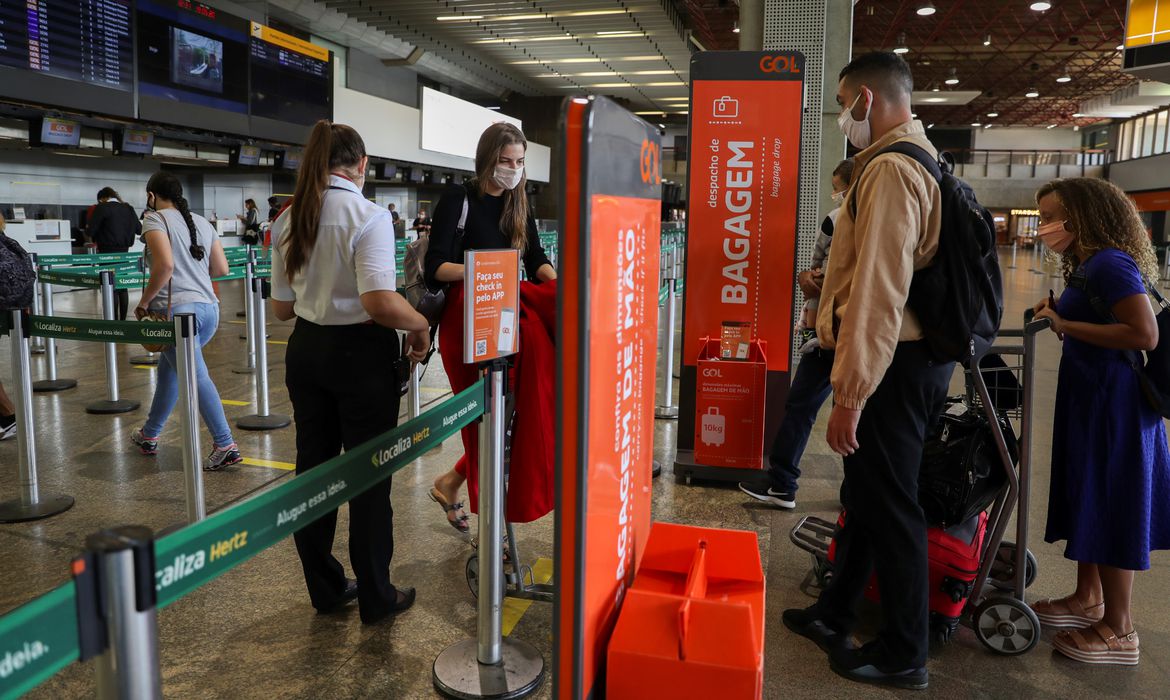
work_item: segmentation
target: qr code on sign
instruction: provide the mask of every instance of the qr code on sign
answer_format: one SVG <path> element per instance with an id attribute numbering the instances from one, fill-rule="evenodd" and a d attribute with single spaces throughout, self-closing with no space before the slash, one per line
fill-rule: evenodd
<path id="1" fill-rule="evenodd" d="M 487 340 L 477 340 L 475 344 L 475 357 L 483 356 L 487 354 Z"/>

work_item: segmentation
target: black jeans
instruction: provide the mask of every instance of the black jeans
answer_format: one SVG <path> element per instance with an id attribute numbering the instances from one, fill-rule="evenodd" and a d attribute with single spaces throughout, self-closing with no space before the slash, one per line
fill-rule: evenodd
<path id="1" fill-rule="evenodd" d="M 114 289 L 114 310 L 115 320 L 123 321 L 126 320 L 128 309 L 128 289 Z M 115 253 L 126 253 L 130 249 L 127 247 L 120 247 L 98 246 L 98 254 Z"/>
<path id="2" fill-rule="evenodd" d="M 293 406 L 296 429 L 296 471 L 298 475 L 396 426 L 400 399 L 394 368 L 385 358 L 399 355 L 398 333 L 378 325 L 322 326 L 298 318 L 286 352 L 286 383 Z M 349 558 L 358 583 L 360 612 L 362 620 L 380 619 L 397 600 L 397 592 L 388 575 L 394 547 L 389 477 L 350 501 Z M 329 609 L 338 602 L 346 587 L 345 571 L 332 553 L 337 514 L 334 510 L 296 532 L 294 537 L 312 604 L 316 609 Z"/>
<path id="3" fill-rule="evenodd" d="M 772 487 L 779 491 L 795 493 L 801 473 L 799 465 L 820 408 L 831 393 L 830 379 L 834 354 L 830 351 L 817 349 L 801 356 L 785 404 L 785 414 L 770 452 L 768 474 Z"/>
<path id="4" fill-rule="evenodd" d="M 844 527 L 837 533 L 834 576 L 817 603 L 817 610 L 831 627 L 850 632 L 856 623 L 855 609 L 874 570 L 877 574 L 884 624 L 877 638 L 889 665 L 900 669 L 925 665 L 929 642 L 927 525 L 917 497 L 918 477 L 925 433 L 930 421 L 941 410 L 955 364 L 933 362 L 924 341 L 899 343 L 887 372 L 861 414 L 857 435 L 859 450 L 844 459 L 842 498 L 846 511 Z"/>

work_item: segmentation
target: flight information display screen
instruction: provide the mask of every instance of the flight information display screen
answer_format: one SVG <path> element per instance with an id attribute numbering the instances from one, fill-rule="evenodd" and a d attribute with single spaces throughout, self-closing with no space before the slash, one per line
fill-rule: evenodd
<path id="1" fill-rule="evenodd" d="M 102 87 L 129 92 L 133 87 L 132 0 L 0 0 L 0 66 L 34 71 L 43 75 L 83 82 Z"/>
<path id="2" fill-rule="evenodd" d="M 253 22 L 251 26 L 250 60 L 251 66 L 251 111 L 253 116 L 302 125 L 312 125 L 318 120 L 332 118 L 332 73 L 329 50 L 287 34 Z"/>
<path id="3" fill-rule="evenodd" d="M 247 22 L 203 4 L 184 0 L 163 1 L 139 0 L 137 4 L 138 16 L 138 44 L 140 112 L 146 118 L 237 132 L 232 123 L 218 121 L 211 110 L 239 114 L 246 124 L 248 108 L 247 43 Z M 165 107 L 165 103 L 184 103 L 197 109 Z"/>

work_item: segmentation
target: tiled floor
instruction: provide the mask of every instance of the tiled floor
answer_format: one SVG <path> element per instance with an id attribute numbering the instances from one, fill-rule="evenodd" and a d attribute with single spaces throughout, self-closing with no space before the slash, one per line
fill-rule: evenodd
<path id="1" fill-rule="evenodd" d="M 355 610 L 332 617 L 312 614 L 292 542 L 283 542 L 159 613 L 163 684 L 168 698 L 432 698 L 431 664 L 442 648 L 475 634 L 475 606 L 464 578 L 464 564 L 473 551 L 468 541 L 450 529 L 426 494 L 432 479 L 453 464 L 461 448 L 452 440 L 394 477 L 396 545 L 394 581 L 419 587 L 417 606 L 398 618 L 373 628 L 361 626 Z M 64 582 L 68 563 L 88 534 L 104 526 L 135 522 L 161 531 L 181 524 L 186 514 L 176 421 L 169 423 L 158 458 L 145 458 L 129 447 L 125 437 L 144 420 L 145 408 L 119 417 L 86 415 L 83 404 L 103 394 L 104 370 L 98 345 L 61 342 L 60 373 L 81 380 L 78 389 L 34 398 L 42 490 L 73 494 L 78 504 L 65 514 L 29 524 L 0 525 L 0 611 L 8 610 Z M 825 412 L 817 425 L 805 461 L 798 510 L 787 514 L 750 503 L 731 487 L 712 485 L 678 486 L 670 476 L 675 424 L 659 421 L 657 453 L 668 469 L 654 484 L 654 518 L 660 520 L 757 531 L 768 579 L 765 698 L 879 697 L 893 694 L 848 684 L 831 673 L 822 654 L 780 624 L 782 609 L 808 604 L 809 557 L 789 543 L 788 531 L 803 514 L 834 515 L 841 468 L 823 440 Z M 930 696 L 957 698 L 1006 697 L 1094 697 L 1163 698 L 1170 695 L 1170 553 L 1155 553 L 1152 570 L 1136 577 L 1135 615 L 1142 642 L 1142 662 L 1134 669 L 1080 667 L 1052 653 L 1049 633 L 1033 652 L 1009 659 L 984 651 L 969 628 L 932 654 Z M 1050 333 L 1040 338 L 1037 365 L 1036 462 L 1029 545 L 1039 560 L 1039 576 L 1028 598 L 1065 595 L 1071 588 L 1074 565 L 1062 557 L 1062 547 L 1040 542 L 1045 515 L 1051 412 L 1059 347 Z M 224 284 L 223 325 L 205 354 L 223 399 L 252 402 L 252 378 L 229 371 L 243 360 L 238 286 Z M 289 471 L 265 466 L 246 466 L 206 476 L 208 509 L 216 510 L 290 476 Z M 1059 281 L 1031 270 L 1039 261 L 1021 255 L 1018 268 L 1007 270 L 1009 325 Z M 293 428 L 269 433 L 235 433 L 245 456 L 275 462 L 293 462 Z M 35 698 L 92 697 L 94 668 L 75 664 L 29 695 Z M 551 609 L 537 602 L 524 613 L 512 634 L 537 646 L 551 663 Z M 120 347 L 122 396 L 149 402 L 154 370 L 131 368 L 126 359 L 137 348 Z M 529 559 L 551 556 L 553 522 L 549 518 L 517 529 Z M 16 441 L 0 442 L 0 500 L 16 496 Z M 283 388 L 283 344 L 270 344 L 272 411 L 290 412 Z M 92 315 L 97 306 L 94 292 L 76 292 L 57 296 L 58 314 Z M 447 389 L 438 363 L 425 376 L 424 400 L 438 399 Z M 273 322 L 272 341 L 286 340 L 291 326 Z M 0 377 L 11 376 L 6 341 L 0 355 Z M 252 411 L 251 406 L 226 406 L 230 420 Z M 551 683 L 547 683 L 534 697 L 550 697 Z M 336 550 L 344 558 L 345 538 L 340 535 Z"/>

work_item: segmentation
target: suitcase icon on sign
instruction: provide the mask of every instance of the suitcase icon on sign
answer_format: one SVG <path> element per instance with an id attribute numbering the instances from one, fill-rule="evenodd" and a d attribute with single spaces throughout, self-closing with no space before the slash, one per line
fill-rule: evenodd
<path id="1" fill-rule="evenodd" d="M 729 96 L 723 96 L 713 101 L 713 117 L 718 118 L 735 118 L 739 116 L 739 104 L 738 100 Z"/>
<path id="2" fill-rule="evenodd" d="M 709 407 L 707 413 L 702 416 L 701 425 L 701 439 L 704 445 L 716 447 L 721 446 L 725 443 L 725 417 L 720 412 L 718 407 Z"/>

